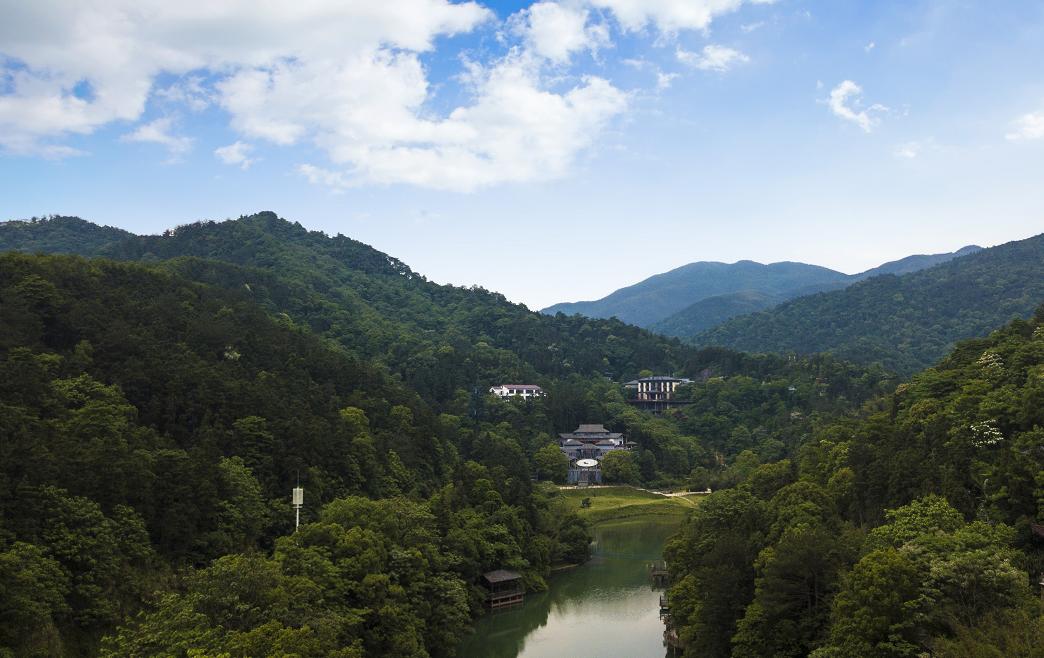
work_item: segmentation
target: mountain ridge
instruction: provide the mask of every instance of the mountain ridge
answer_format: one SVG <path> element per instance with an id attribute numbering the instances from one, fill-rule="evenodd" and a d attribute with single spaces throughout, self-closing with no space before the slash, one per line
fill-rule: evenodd
<path id="1" fill-rule="evenodd" d="M 673 372 L 696 349 L 615 320 L 557 319 L 540 315 L 480 287 L 467 288 L 433 283 L 394 257 L 343 235 L 329 236 L 281 218 L 269 211 L 230 220 L 198 222 L 179 226 L 160 235 L 112 235 L 112 240 L 84 246 L 79 255 L 155 264 L 204 283 L 250 290 L 252 297 L 271 312 L 286 315 L 362 357 L 379 361 L 428 400 L 448 405 L 458 390 L 472 391 L 494 377 L 525 381 L 576 373 L 634 377 L 644 367 Z M 52 237 L 73 228 L 88 231 L 82 221 L 60 218 L 34 223 L 0 223 L 0 251 L 18 248 L 31 251 L 54 244 Z M 470 368 L 449 367 L 450 363 L 472 363 Z M 597 341 L 581 341 L 580 334 L 598 337 Z M 37 236 L 37 241 L 26 239 L 26 229 Z"/>
<path id="2" fill-rule="evenodd" d="M 788 261 L 765 264 L 750 260 L 743 260 L 733 263 L 710 261 L 694 262 L 647 278 L 635 284 L 620 289 L 599 300 L 558 304 L 542 309 L 541 313 L 552 314 L 559 312 L 570 314 L 578 313 L 592 317 L 616 317 L 630 323 L 646 327 L 681 310 L 693 302 L 713 296 L 754 289 L 767 294 L 782 295 L 801 288 L 829 286 L 843 280 L 846 275 L 824 267 Z"/>
<path id="3" fill-rule="evenodd" d="M 736 315 L 765 309 L 788 299 L 840 288 L 871 277 L 889 273 L 898 274 L 915 271 L 980 250 L 977 245 L 968 245 L 956 251 L 937 254 L 915 254 L 851 275 L 824 267 L 793 261 L 781 261 L 765 264 L 748 259 L 727 263 L 719 261 L 697 261 L 648 277 L 637 283 L 621 288 L 598 300 L 559 303 L 542 309 L 544 314 L 567 313 L 601 318 L 614 317 L 668 335 L 681 337 L 692 336 Z M 755 293 L 759 301 L 755 302 L 750 293 Z M 707 306 L 700 304 L 709 299 Z"/>
<path id="4" fill-rule="evenodd" d="M 934 364 L 958 340 L 980 335 L 1015 318 L 1027 318 L 1044 299 L 1044 233 L 953 258 L 929 268 L 901 275 L 885 274 L 869 277 L 844 289 L 791 299 L 771 309 L 733 318 L 694 337 L 693 343 L 766 352 L 826 352 L 862 363 L 876 363 L 903 375 Z"/>

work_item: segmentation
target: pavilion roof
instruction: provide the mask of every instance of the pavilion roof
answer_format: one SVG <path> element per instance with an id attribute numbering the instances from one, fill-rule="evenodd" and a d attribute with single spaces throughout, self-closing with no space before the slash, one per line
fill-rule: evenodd
<path id="1" fill-rule="evenodd" d="M 517 572 L 503 569 L 499 569 L 483 574 L 483 578 L 488 582 L 492 584 L 520 579 L 523 577 Z"/>

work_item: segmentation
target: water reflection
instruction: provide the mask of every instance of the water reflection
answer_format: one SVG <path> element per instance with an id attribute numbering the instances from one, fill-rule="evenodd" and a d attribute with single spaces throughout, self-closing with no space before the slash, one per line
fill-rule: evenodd
<path id="1" fill-rule="evenodd" d="M 678 529 L 676 523 L 659 519 L 651 521 L 632 521 L 600 526 L 594 529 L 593 559 L 581 567 L 553 577 L 549 592 L 528 595 L 525 606 L 483 617 L 477 621 L 475 632 L 465 640 L 458 653 L 459 658 L 657 658 L 665 655 L 662 640 L 663 625 L 659 619 L 659 593 L 651 588 L 647 565 L 660 558 L 665 540 Z"/>

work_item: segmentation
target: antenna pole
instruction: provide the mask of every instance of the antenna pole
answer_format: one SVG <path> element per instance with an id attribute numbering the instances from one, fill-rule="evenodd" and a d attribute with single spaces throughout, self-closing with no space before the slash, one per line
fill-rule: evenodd
<path id="1" fill-rule="evenodd" d="M 304 490 L 299 485 L 299 474 L 298 476 L 298 486 L 293 488 L 292 493 L 292 505 L 295 510 L 295 533 L 300 526 L 300 512 L 303 505 Z"/>

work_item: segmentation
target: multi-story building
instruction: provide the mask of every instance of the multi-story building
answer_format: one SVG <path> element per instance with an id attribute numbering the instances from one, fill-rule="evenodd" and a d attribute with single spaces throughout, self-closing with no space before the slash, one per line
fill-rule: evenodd
<path id="1" fill-rule="evenodd" d="M 570 461 L 567 482 L 571 484 L 593 484 L 601 482 L 600 462 L 607 453 L 616 450 L 629 450 L 631 445 L 627 443 L 622 433 L 609 432 L 602 424 L 581 424 L 575 431 L 559 434 L 559 447 L 568 456 Z"/>
<path id="2" fill-rule="evenodd" d="M 541 387 L 531 384 L 502 384 L 490 388 L 490 393 L 501 398 L 516 397 L 520 397 L 524 399 L 531 399 L 544 396 L 545 394 Z"/>
<path id="3" fill-rule="evenodd" d="M 636 391 L 635 397 L 627 401 L 647 411 L 661 412 L 678 403 L 675 398 L 675 394 L 678 387 L 693 382 L 689 379 L 667 376 L 652 376 L 630 381 L 625 384 L 626 388 Z"/>

